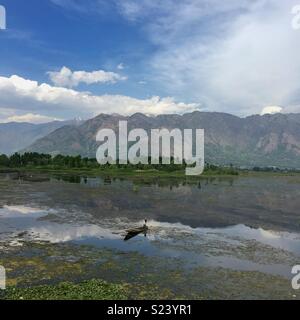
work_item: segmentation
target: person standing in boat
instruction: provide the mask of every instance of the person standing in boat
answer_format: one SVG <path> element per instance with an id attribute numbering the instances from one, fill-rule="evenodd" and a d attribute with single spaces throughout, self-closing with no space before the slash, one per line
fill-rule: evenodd
<path id="1" fill-rule="evenodd" d="M 145 219 L 144 222 L 143 228 L 147 230 L 148 228 L 147 223 L 147 219 Z"/>
<path id="2" fill-rule="evenodd" d="M 145 222 L 143 226 L 144 231 L 144 235 L 146 238 L 148 229 L 147 223 L 147 219 L 144 220 Z"/>

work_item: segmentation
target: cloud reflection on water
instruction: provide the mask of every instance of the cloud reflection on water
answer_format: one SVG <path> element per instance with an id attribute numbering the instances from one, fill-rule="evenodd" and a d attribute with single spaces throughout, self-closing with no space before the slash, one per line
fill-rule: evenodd
<path id="1" fill-rule="evenodd" d="M 46 217 L 54 214 L 63 215 L 63 211 L 59 213 L 51 209 L 45 209 L 23 206 L 5 206 L 0 209 L 0 240 L 6 240 L 13 237 L 22 238 L 17 236 L 21 233 L 28 239 L 33 239 L 55 243 L 71 241 L 90 238 L 112 240 L 121 240 L 124 235 L 125 230 L 129 227 L 143 225 L 143 221 L 133 223 L 129 220 L 120 218 L 116 219 L 104 219 L 97 224 L 86 221 L 68 223 L 56 221 L 52 221 Z M 150 231 L 147 237 L 148 241 L 158 241 L 162 242 L 175 241 L 179 243 L 191 242 L 195 248 L 202 243 L 212 241 L 227 242 L 233 245 L 241 245 L 246 240 L 253 240 L 272 247 L 290 251 L 296 254 L 300 254 L 300 234 L 284 232 L 276 232 L 260 228 L 256 229 L 241 224 L 224 228 L 195 228 L 179 223 L 160 222 L 155 220 L 150 220 L 148 223 Z"/>

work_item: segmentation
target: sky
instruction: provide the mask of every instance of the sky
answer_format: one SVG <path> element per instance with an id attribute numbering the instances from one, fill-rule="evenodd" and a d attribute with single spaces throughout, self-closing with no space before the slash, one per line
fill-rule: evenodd
<path id="1" fill-rule="evenodd" d="M 0 0 L 0 5 L 6 8 L 6 30 L 0 30 L 0 122 L 23 121 L 36 123 L 77 118 L 87 119 L 102 113 L 115 113 L 127 115 L 140 112 L 151 115 L 171 113 L 183 114 L 194 110 L 224 112 L 244 117 L 252 114 L 300 112 L 300 0 L 25 0 Z"/>

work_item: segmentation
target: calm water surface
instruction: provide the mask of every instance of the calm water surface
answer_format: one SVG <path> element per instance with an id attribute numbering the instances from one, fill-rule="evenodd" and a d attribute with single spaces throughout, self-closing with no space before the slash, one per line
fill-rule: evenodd
<path id="1" fill-rule="evenodd" d="M 83 244 L 93 247 L 111 249 L 124 252 L 138 252 L 145 256 L 175 258 L 183 261 L 184 267 L 188 269 L 198 266 L 211 267 L 220 267 L 236 270 L 258 271 L 268 274 L 279 275 L 287 278 L 291 278 L 291 267 L 300 261 L 300 178 L 280 176 L 221 178 L 205 178 L 193 183 L 183 180 L 158 180 L 133 182 L 129 180 L 125 180 L 96 177 L 32 175 L 0 174 L 0 246 L 21 247 L 24 242 L 45 241 L 56 244 L 62 243 Z M 144 217 L 148 219 L 149 231 L 147 235 L 139 235 L 125 242 L 126 229 L 142 225 Z"/>

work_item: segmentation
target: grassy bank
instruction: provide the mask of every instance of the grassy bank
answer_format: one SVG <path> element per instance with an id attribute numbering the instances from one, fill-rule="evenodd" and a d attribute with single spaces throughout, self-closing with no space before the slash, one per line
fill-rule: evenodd
<path id="1" fill-rule="evenodd" d="M 173 157 L 170 158 L 168 164 L 164 164 L 164 159 L 160 158 L 157 164 L 149 157 L 146 164 L 139 163 L 135 165 L 129 163 L 127 164 L 120 164 L 118 160 L 113 164 L 107 163 L 100 166 L 95 158 L 83 158 L 80 156 L 71 156 L 57 155 L 53 157 L 49 154 L 29 153 L 20 154 L 16 153 L 8 157 L 5 155 L 0 155 L 0 168 L 6 168 L 12 170 L 33 170 L 53 172 L 79 173 L 100 174 L 108 174 L 112 176 L 125 176 L 140 175 L 180 177 L 185 176 L 185 170 L 188 166 L 185 161 L 178 165 Z M 207 163 L 206 162 L 204 173 L 206 175 L 238 175 L 238 171 L 231 167 L 217 166 Z"/>
<path id="2" fill-rule="evenodd" d="M 281 176 L 292 176 L 299 177 L 300 173 L 291 171 L 286 172 L 284 171 L 279 172 L 265 171 L 241 170 L 226 168 L 221 168 L 218 170 L 205 170 L 200 176 L 187 176 L 184 170 L 172 171 L 165 171 L 152 169 L 142 170 L 137 170 L 130 168 L 107 168 L 103 167 L 97 168 L 67 168 L 48 166 L 27 166 L 25 167 L 16 167 L 12 168 L 4 167 L 0 167 L 0 173 L 16 172 L 21 174 L 37 174 L 64 175 L 87 176 L 98 176 L 116 178 L 130 178 L 131 180 L 152 179 L 182 179 L 192 181 L 196 181 L 202 178 L 206 178 L 237 177 L 237 176 L 244 177 L 258 177 Z"/>
<path id="3" fill-rule="evenodd" d="M 144 169 L 146 170 L 127 168 L 107 168 L 103 167 L 99 168 L 67 168 L 47 166 L 27 166 L 25 167 L 20 167 L 8 168 L 0 167 L 0 173 L 11 172 L 17 172 L 21 174 L 33 174 L 44 173 L 62 175 L 71 175 L 94 176 L 101 176 L 103 177 L 108 176 L 112 178 L 129 178 L 133 180 L 148 179 L 154 178 L 165 179 L 182 179 L 194 181 L 202 177 L 229 177 L 238 176 L 240 173 L 236 170 L 227 169 L 229 170 L 222 169 L 218 170 L 205 170 L 202 175 L 198 176 L 188 176 L 185 174 L 185 170 L 170 171 L 166 171 L 153 169 Z"/>
<path id="4" fill-rule="evenodd" d="M 136 165 L 128 164 L 120 164 L 117 160 L 117 164 L 106 164 L 100 166 L 95 158 L 83 158 L 80 156 L 71 156 L 59 155 L 53 156 L 49 154 L 29 153 L 20 154 L 16 153 L 8 157 L 5 155 L 0 155 L 0 171 L 11 170 L 37 172 L 43 172 L 67 174 L 102 175 L 108 175 L 112 177 L 173 177 L 178 178 L 186 177 L 185 170 L 188 166 L 184 160 L 182 164 L 176 164 L 174 158 L 171 157 L 169 164 L 163 164 L 163 160 L 161 157 L 158 164 L 153 164 L 150 156 L 146 164 L 140 163 Z M 258 176 L 265 175 L 294 175 L 299 174 L 299 170 L 286 169 L 282 169 L 275 167 L 254 167 L 253 170 L 247 169 L 241 169 L 235 168 L 232 164 L 228 166 L 211 164 L 206 162 L 203 174 L 201 176 L 223 176 L 252 175 Z M 187 178 L 198 178 L 199 176 L 190 176 Z"/>

